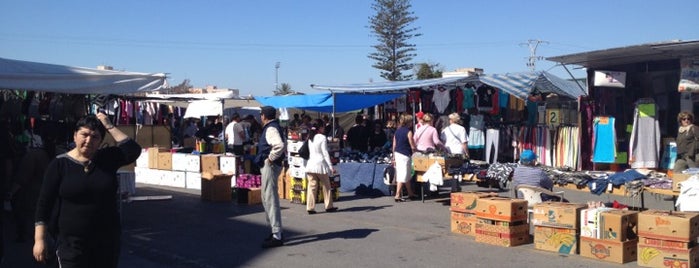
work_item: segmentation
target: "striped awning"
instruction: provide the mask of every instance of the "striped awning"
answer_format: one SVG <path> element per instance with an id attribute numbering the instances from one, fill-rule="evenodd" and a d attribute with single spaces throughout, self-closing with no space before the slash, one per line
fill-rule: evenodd
<path id="1" fill-rule="evenodd" d="M 498 88 L 523 100 L 535 89 L 542 93 L 555 93 L 561 96 L 576 98 L 582 95 L 587 95 L 586 90 L 580 87 L 576 82 L 565 80 L 542 70 L 537 72 L 529 72 L 485 75 L 480 76 L 479 79 L 482 83 Z"/>
<path id="2" fill-rule="evenodd" d="M 358 84 L 336 85 L 320 85 L 312 84 L 311 87 L 315 89 L 324 90 L 328 90 L 338 92 L 385 92 L 404 91 L 413 88 L 420 88 L 440 85 L 461 84 L 478 81 L 478 76 L 456 76 L 454 77 L 437 78 L 420 80 L 398 81 L 379 82 Z"/>

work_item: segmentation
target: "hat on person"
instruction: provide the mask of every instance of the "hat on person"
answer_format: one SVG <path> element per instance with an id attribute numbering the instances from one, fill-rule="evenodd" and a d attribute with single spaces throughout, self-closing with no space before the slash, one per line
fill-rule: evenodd
<path id="1" fill-rule="evenodd" d="M 276 118 L 276 109 L 273 107 L 269 106 L 265 106 L 261 108 L 261 114 L 262 114 L 268 119 L 272 119 Z"/>
<path id="2" fill-rule="evenodd" d="M 523 151 L 520 156 L 520 162 L 524 163 L 528 163 L 533 161 L 536 160 L 537 156 L 536 155 L 532 150 L 527 149 Z"/>
<path id="3" fill-rule="evenodd" d="M 421 111 L 420 110 L 417 114 L 416 112 L 416 116 L 418 119 L 422 119 L 424 115 L 425 114 Z"/>

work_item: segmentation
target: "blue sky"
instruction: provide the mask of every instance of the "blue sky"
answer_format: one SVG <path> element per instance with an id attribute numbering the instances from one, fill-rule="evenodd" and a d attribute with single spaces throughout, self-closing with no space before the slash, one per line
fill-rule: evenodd
<path id="1" fill-rule="evenodd" d="M 98 65 L 109 65 L 121 70 L 141 72 L 165 72 L 170 74 L 169 84 L 175 85 L 188 78 L 195 87 L 213 85 L 223 88 L 237 88 L 243 94 L 271 96 L 275 83 L 275 63 L 279 61 L 278 82 L 290 84 L 293 90 L 308 93 L 320 93 L 310 88 L 310 84 L 338 85 L 383 80 L 368 58 L 376 39 L 370 35 L 368 18 L 373 15 L 372 0 L 226 1 L 222 0 L 200 1 L 170 0 L 72 1 L 2 0 L 0 6 L 0 57 L 14 59 L 94 68 Z M 696 22 L 699 0 L 667 1 L 594 0 L 580 1 L 554 0 L 530 1 L 466 1 L 414 0 L 412 10 L 419 19 L 413 24 L 423 35 L 411 40 L 418 47 L 414 63 L 426 62 L 439 64 L 447 71 L 465 67 L 480 67 L 487 73 L 498 73 L 527 71 L 526 60 L 530 50 L 524 44 L 530 39 L 548 41 L 538 46 L 537 55 L 545 57 L 675 39 L 699 40 L 699 29 Z M 548 70 L 561 77 L 568 78 L 564 69 L 544 60 L 537 62 L 537 70 Z M 583 72 L 577 69 L 575 76 L 584 76 Z"/>

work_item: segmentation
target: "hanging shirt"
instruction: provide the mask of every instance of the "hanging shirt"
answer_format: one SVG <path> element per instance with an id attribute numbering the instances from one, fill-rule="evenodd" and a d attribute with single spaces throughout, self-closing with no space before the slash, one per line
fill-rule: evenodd
<path id="1" fill-rule="evenodd" d="M 593 141 L 594 144 L 593 149 L 593 157 L 592 162 L 597 163 L 614 163 L 616 156 L 616 138 L 614 125 L 615 121 L 615 117 L 596 117 L 593 121 L 594 136 Z"/>
<path id="2" fill-rule="evenodd" d="M 447 89 L 443 87 L 438 87 L 437 89 L 433 91 L 433 95 L 432 99 L 438 112 L 441 114 L 443 114 L 449 104 L 451 100 L 450 94 L 450 90 Z"/>
<path id="3" fill-rule="evenodd" d="M 464 100 L 462 106 L 463 104 L 462 108 L 465 110 L 473 108 L 475 108 L 475 99 L 474 97 L 475 93 L 475 89 L 468 87 L 463 90 L 463 92 Z"/>

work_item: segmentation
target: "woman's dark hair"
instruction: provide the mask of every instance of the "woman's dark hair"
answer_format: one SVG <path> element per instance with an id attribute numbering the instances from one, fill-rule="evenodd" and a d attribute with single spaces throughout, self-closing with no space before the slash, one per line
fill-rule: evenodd
<path id="1" fill-rule="evenodd" d="M 98 131 L 100 134 L 102 139 L 104 138 L 106 133 L 106 129 L 102 124 L 100 120 L 94 115 L 87 115 L 78 120 L 73 131 L 76 132 L 82 128 L 86 128 L 92 131 Z"/>
<path id="2" fill-rule="evenodd" d="M 325 123 L 320 119 L 316 119 L 312 121 L 311 125 L 311 129 L 313 132 L 311 138 L 311 140 L 313 140 L 317 134 L 322 134 L 324 133 L 320 130 L 325 126 Z"/>

